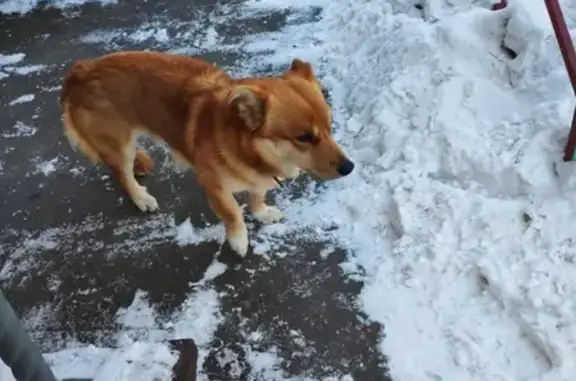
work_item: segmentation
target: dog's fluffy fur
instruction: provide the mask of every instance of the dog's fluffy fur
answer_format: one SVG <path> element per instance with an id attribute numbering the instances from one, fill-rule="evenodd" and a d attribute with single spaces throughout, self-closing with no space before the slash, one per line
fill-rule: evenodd
<path id="1" fill-rule="evenodd" d="M 296 176 L 300 168 L 325 179 L 341 177 L 352 171 L 353 165 L 331 137 L 331 113 L 310 64 L 295 58 L 288 70 L 279 77 L 267 77 L 235 79 L 216 67 L 199 59 L 166 53 L 133 51 L 109 54 L 98 58 L 78 61 L 71 68 L 64 80 L 60 101 L 63 111 L 65 133 L 72 144 L 76 146 L 94 163 L 102 162 L 109 166 L 136 206 L 144 212 L 158 209 L 158 202 L 135 178 L 135 174 L 148 174 L 154 165 L 151 159 L 142 149 L 135 147 L 138 133 L 147 133 L 166 142 L 176 157 L 192 165 L 214 211 L 224 221 L 228 241 L 234 251 L 244 257 L 248 248 L 248 237 L 241 209 L 233 195 L 241 191 L 249 191 L 249 208 L 257 220 L 268 223 L 282 219 L 282 212 L 264 202 L 266 192 L 277 185 L 276 179 Z"/>

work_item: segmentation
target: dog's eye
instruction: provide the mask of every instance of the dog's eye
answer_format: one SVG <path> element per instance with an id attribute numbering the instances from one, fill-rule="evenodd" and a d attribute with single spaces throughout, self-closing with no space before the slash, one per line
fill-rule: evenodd
<path id="1" fill-rule="evenodd" d="M 315 136 L 311 133 L 307 133 L 296 137 L 296 141 L 297 140 L 304 143 L 308 143 L 314 141 Z"/>

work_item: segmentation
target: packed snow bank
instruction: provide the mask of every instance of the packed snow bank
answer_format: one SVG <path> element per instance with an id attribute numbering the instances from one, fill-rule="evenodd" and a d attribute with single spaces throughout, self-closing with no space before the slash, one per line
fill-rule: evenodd
<path id="1" fill-rule="evenodd" d="M 559 163 L 574 104 L 570 87 L 546 14 L 539 0 L 515 2 L 505 11 L 497 12 L 463 3 L 460 7 L 438 1 L 426 3 L 422 17 L 406 14 L 404 2 L 361 2 L 344 0 L 328 4 L 323 22 L 330 34 L 326 52 L 325 79 L 333 89 L 335 117 L 341 126 L 338 137 L 359 165 L 354 175 L 333 184 L 313 206 L 289 206 L 289 220 L 316 226 L 340 225 L 333 235 L 352 250 L 352 260 L 366 272 L 363 302 L 368 315 L 387 326 L 382 350 L 389 356 L 391 373 L 395 380 L 575 380 L 576 324 L 575 316 L 576 262 L 572 222 L 576 217 L 576 178 L 572 164 Z M 503 41 L 519 56 L 513 60 L 500 48 Z"/>

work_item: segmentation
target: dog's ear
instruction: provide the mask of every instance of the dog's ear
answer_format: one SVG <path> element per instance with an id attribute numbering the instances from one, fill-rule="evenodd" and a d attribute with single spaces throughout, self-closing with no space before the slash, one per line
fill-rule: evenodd
<path id="1" fill-rule="evenodd" d="M 316 79 L 314 72 L 313 73 L 312 65 L 309 63 L 296 58 L 291 62 L 289 73 L 299 76 L 308 81 L 312 81 Z"/>
<path id="2" fill-rule="evenodd" d="M 239 118 L 248 129 L 254 132 L 263 126 L 266 117 L 267 97 L 265 93 L 256 87 L 242 85 L 235 88 L 230 95 L 229 102 L 232 108 L 232 113 Z"/>

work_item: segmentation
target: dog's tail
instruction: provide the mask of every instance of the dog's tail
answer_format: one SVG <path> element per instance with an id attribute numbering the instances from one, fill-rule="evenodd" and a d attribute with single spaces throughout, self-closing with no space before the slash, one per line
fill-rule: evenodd
<path id="1" fill-rule="evenodd" d="M 83 133 L 82 126 L 76 123 L 74 117 L 79 112 L 83 113 L 87 111 L 83 110 L 74 110 L 74 107 L 68 102 L 64 100 L 63 109 L 64 107 L 63 119 L 64 133 L 70 143 L 75 149 L 79 149 L 88 159 L 92 164 L 96 164 L 101 161 L 100 156 L 97 151 L 90 142 L 87 136 Z"/>
<path id="2" fill-rule="evenodd" d="M 89 73 L 94 67 L 94 61 L 90 59 L 86 59 L 84 60 L 80 60 L 74 63 L 69 70 L 65 77 L 63 81 L 62 88 L 60 94 L 60 104 L 63 108 L 65 102 L 69 99 L 72 94 L 73 89 L 84 83 L 87 79 Z"/>
<path id="3" fill-rule="evenodd" d="M 94 164 L 100 162 L 100 156 L 88 137 L 84 132 L 83 127 L 86 123 L 89 123 L 90 111 L 82 107 L 81 100 L 81 93 L 86 89 L 84 89 L 90 71 L 94 66 L 93 60 L 81 60 L 73 65 L 64 79 L 60 95 L 60 103 L 63 113 L 63 122 L 64 132 L 68 140 L 73 147 L 78 149 Z M 75 96 L 77 93 L 80 97 Z"/>

